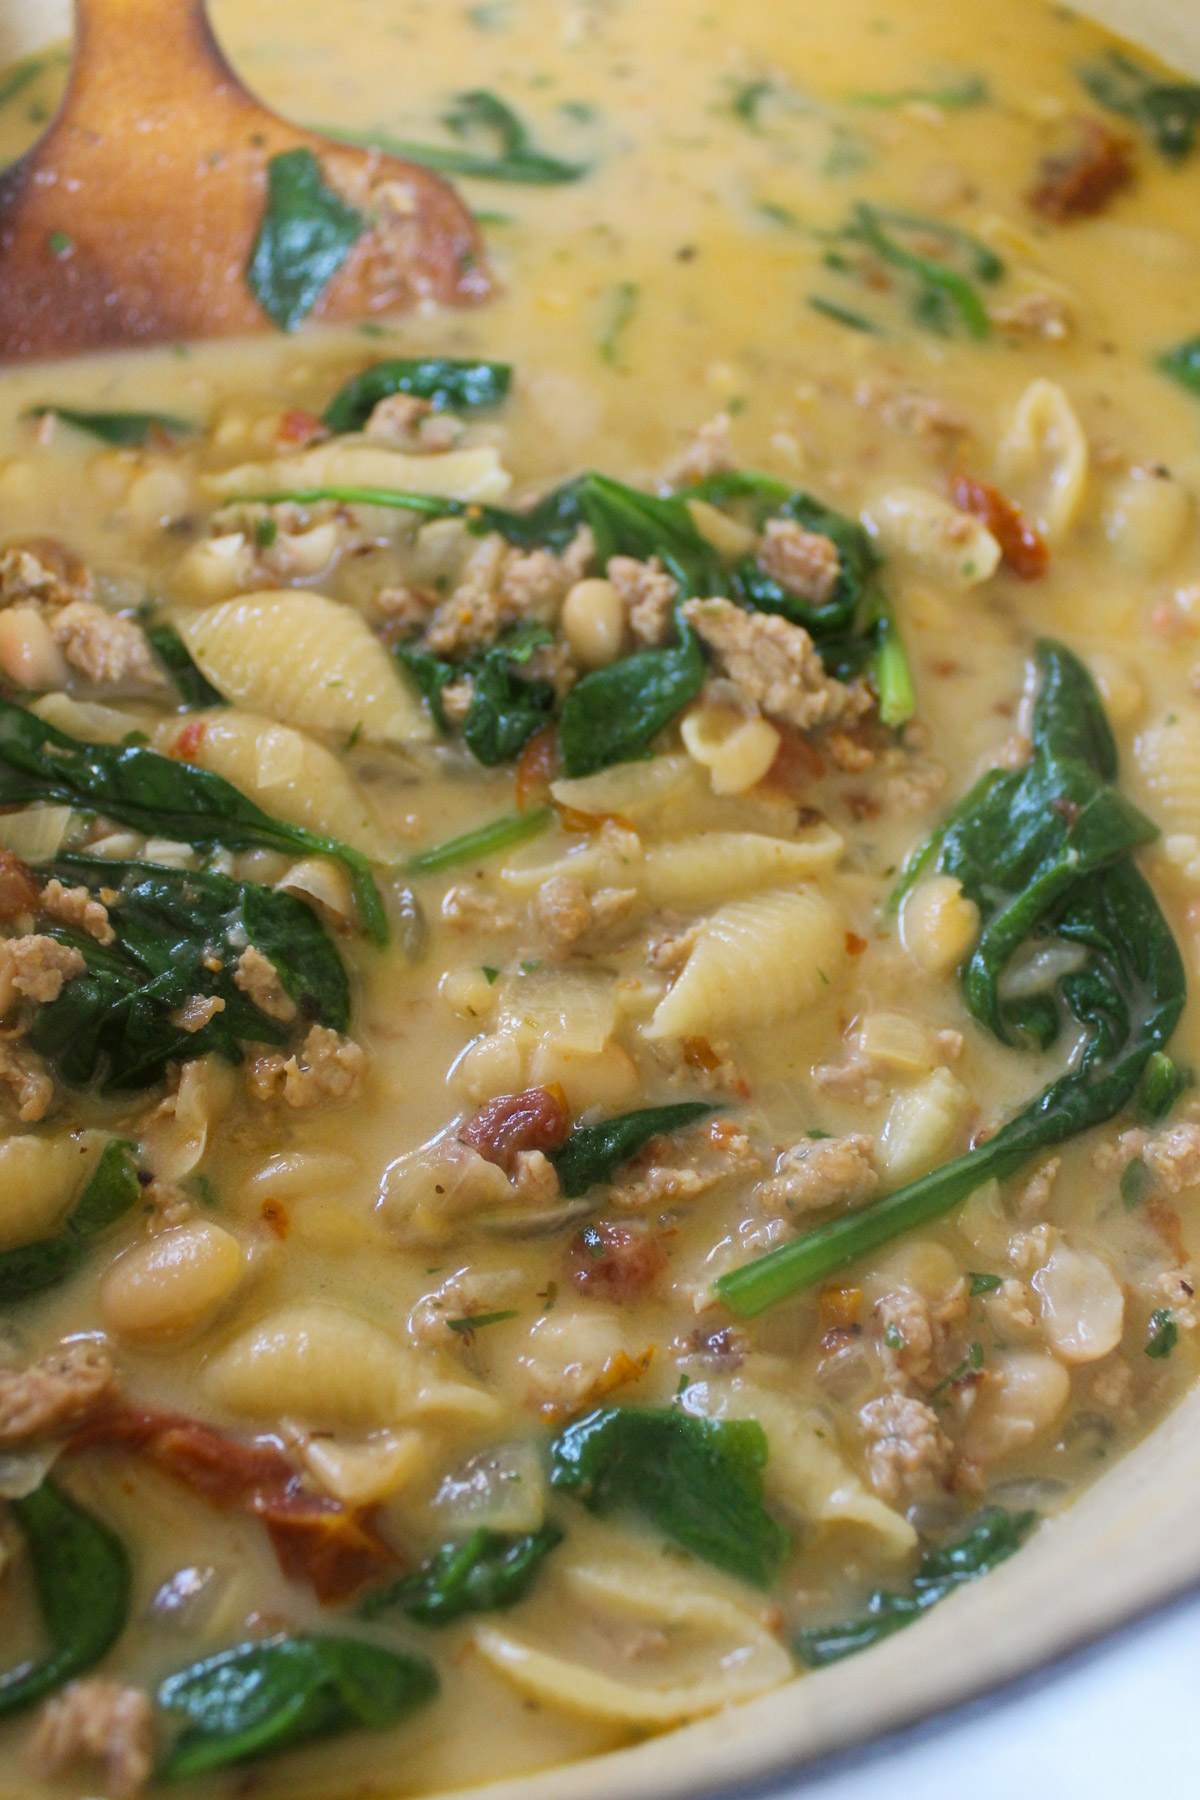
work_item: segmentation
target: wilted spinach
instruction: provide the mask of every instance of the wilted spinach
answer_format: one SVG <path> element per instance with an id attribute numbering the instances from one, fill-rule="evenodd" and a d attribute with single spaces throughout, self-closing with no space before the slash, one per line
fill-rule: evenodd
<path id="1" fill-rule="evenodd" d="M 89 743 L 67 735 L 18 705 L 0 698 L 0 807 L 49 801 L 107 815 L 144 833 L 203 847 L 218 846 L 235 849 L 260 847 L 330 857 L 342 863 L 352 880 L 358 912 L 365 928 L 378 944 L 387 942 L 387 917 L 366 856 L 347 845 L 273 818 L 222 777 L 138 745 Z"/>
<path id="2" fill-rule="evenodd" d="M 378 402 L 394 394 L 405 394 L 428 401 L 434 410 L 470 411 L 500 404 L 508 393 L 512 372 L 510 364 L 467 359 L 429 357 L 425 358 L 395 358 L 377 362 L 346 382 L 326 408 L 321 418 L 330 431 L 339 434 L 357 431 L 365 424 Z"/>
<path id="3" fill-rule="evenodd" d="M 801 1630 L 792 1642 L 797 1655 L 808 1667 L 822 1667 L 874 1644 L 911 1623 L 959 1587 L 987 1573 L 1011 1556 L 1023 1543 L 1037 1521 L 1037 1515 L 1030 1511 L 1014 1514 L 994 1505 L 981 1511 L 963 1537 L 923 1555 L 907 1592 L 878 1588 L 870 1596 L 861 1615 L 848 1621 Z"/>
<path id="4" fill-rule="evenodd" d="M 1172 380 L 1192 393 L 1200 395 L 1200 334 L 1162 353 L 1157 359 L 1157 367 Z"/>
<path id="5" fill-rule="evenodd" d="M 563 1533 L 551 1524 L 535 1532 L 514 1535 L 480 1528 L 461 1541 L 444 1544 L 428 1561 L 399 1581 L 370 1595 L 360 1608 L 363 1617 L 374 1618 L 396 1607 L 427 1626 L 448 1624 L 470 1613 L 504 1609 L 514 1604 L 530 1590 L 543 1560 L 562 1540 Z"/>
<path id="6" fill-rule="evenodd" d="M 173 625 L 164 622 L 145 625 L 145 633 L 153 649 L 168 672 L 185 706 L 190 709 L 226 705 L 225 699 L 209 682 L 195 663 L 182 638 Z"/>
<path id="7" fill-rule="evenodd" d="M 543 152 L 535 144 L 527 126 L 507 103 L 487 90 L 474 90 L 459 95 L 452 108 L 443 115 L 442 122 L 459 139 L 477 134 L 495 145 L 493 152 L 485 154 L 465 148 L 430 145 L 377 131 L 353 132 L 340 127 L 329 128 L 336 137 L 413 161 L 446 175 L 538 185 L 554 185 L 576 181 L 588 172 L 587 165 L 568 162 Z"/>
<path id="8" fill-rule="evenodd" d="M 1080 80 L 1092 98 L 1107 109 L 1136 123 L 1168 162 L 1182 162 L 1193 150 L 1200 121 L 1200 84 L 1167 79 L 1137 63 L 1123 51 L 1111 48 L 1103 61 L 1083 66 L 1079 71 Z"/>
<path id="9" fill-rule="evenodd" d="M 109 1140 L 71 1213 L 54 1235 L 0 1253 L 0 1304 L 10 1304 L 42 1291 L 66 1279 L 84 1259 L 89 1241 L 120 1219 L 137 1201 L 142 1191 L 138 1179 L 134 1145 L 124 1139 Z"/>
<path id="10" fill-rule="evenodd" d="M 282 330 L 293 331 L 307 316 L 368 225 L 363 216 L 324 181 L 319 162 L 311 149 L 301 147 L 275 155 L 268 161 L 266 203 L 246 273 L 247 283 L 262 309 Z"/>
<path id="11" fill-rule="evenodd" d="M 642 1512 L 665 1535 L 700 1558 L 762 1587 L 770 1582 L 789 1545 L 788 1534 L 763 1506 L 761 1471 L 768 1458 L 767 1436 L 756 1420 L 716 1421 L 669 1409 L 599 1408 L 566 1428 L 551 1445 L 553 1487 L 576 1494 L 593 1512 L 604 1513 L 626 1508 Z"/>
<path id="12" fill-rule="evenodd" d="M 463 517 L 475 533 L 498 532 L 517 548 L 564 551 L 583 525 L 592 531 L 600 567 L 617 554 L 644 560 L 656 556 L 678 584 L 680 598 L 722 595 L 752 609 L 778 612 L 808 629 L 829 673 L 845 680 L 866 671 L 875 683 L 884 724 L 902 725 L 914 709 L 911 681 L 897 627 L 874 576 L 879 561 L 868 536 L 857 523 L 773 478 L 748 472 L 719 476 L 672 495 L 648 494 L 592 471 L 567 482 L 525 512 L 385 489 L 323 488 L 241 497 L 269 504 L 323 500 L 392 506 L 431 517 Z M 701 643 L 681 616 L 676 619 L 676 644 L 640 651 L 583 676 L 568 692 L 560 712 L 560 744 L 565 772 L 575 778 L 645 753 L 658 733 L 701 690 L 707 667 Z M 748 556 L 731 565 L 700 533 L 688 507 L 689 500 L 740 506 L 760 529 L 768 517 L 791 518 L 808 530 L 829 535 L 839 553 L 839 571 L 829 600 L 816 605 L 789 594 Z M 398 652 L 441 721 L 437 697 L 455 669 L 412 644 Z"/>
<path id="13" fill-rule="evenodd" d="M 168 1062 L 216 1052 L 231 1062 L 240 1062 L 242 1042 L 286 1044 L 290 1032 L 257 1008 L 233 981 L 239 956 L 247 941 L 271 961 L 301 1020 L 344 1030 L 350 1016 L 347 978 L 334 943 L 315 913 L 297 896 L 212 872 L 181 871 L 155 865 L 65 856 L 46 868 L 68 885 L 119 890 L 119 899 L 109 910 L 115 940 L 106 946 L 47 919 L 41 929 L 80 950 L 87 968 L 65 984 L 59 998 L 38 1007 L 29 1031 L 30 1046 L 55 1062 L 64 1081 L 79 1086 L 100 1078 L 107 1090 L 128 1090 L 161 1080 Z M 225 1004 L 200 1030 L 188 1031 L 177 1019 L 178 1011 L 198 996 L 220 998 Z"/>
<path id="14" fill-rule="evenodd" d="M 0 1719 L 25 1708 L 99 1663 L 121 1634 L 129 1617 L 131 1578 L 129 1558 L 121 1540 L 47 1478 L 31 1494 L 10 1502 L 11 1511 L 24 1536 L 49 1648 L 44 1660 L 24 1663 L 0 1674 Z"/>
<path id="15" fill-rule="evenodd" d="M 863 201 L 856 205 L 847 223 L 833 235 L 824 263 L 832 271 L 862 279 L 872 261 L 884 264 L 908 282 L 914 317 L 921 326 L 945 334 L 960 326 L 973 339 L 982 340 L 990 336 L 990 319 L 978 285 L 996 283 L 1005 273 L 1005 263 L 988 246 L 960 228 L 947 222 Z"/>
<path id="16" fill-rule="evenodd" d="M 551 642 L 553 634 L 544 626 L 533 622 L 502 634 L 492 645 L 456 664 L 436 657 L 413 642 L 398 644 L 394 653 L 414 679 L 440 728 L 448 729 L 441 698 L 444 686 L 469 676 L 473 695 L 462 726 L 463 739 L 478 762 L 491 768 L 516 757 L 531 735 L 550 720 L 556 697 L 551 683 L 518 674 L 539 646 Z"/>
<path id="17" fill-rule="evenodd" d="M 200 1661 L 162 1681 L 157 1693 L 162 1708 L 184 1715 L 186 1727 L 156 1771 L 163 1780 L 183 1779 L 281 1752 L 298 1744 L 360 1728 L 386 1730 L 438 1692 L 438 1679 L 432 1666 L 424 1660 L 349 1638 L 304 1633 L 248 1643 Z"/>
<path id="18" fill-rule="evenodd" d="M 553 809 L 541 807 L 500 818 L 418 854 L 407 863 L 407 872 L 416 875 L 438 872 L 448 867 L 474 862 L 525 841 L 546 829 L 554 819 Z"/>
<path id="19" fill-rule="evenodd" d="M 1068 1014 L 1087 1034 L 1071 1067 L 991 1137 L 951 1163 L 718 1279 L 714 1288 L 735 1313 L 751 1315 L 960 1204 L 987 1179 L 1006 1179 L 1038 1153 L 1113 1117 L 1137 1095 L 1151 1057 L 1164 1050 L 1185 1003 L 1186 980 L 1182 959 L 1153 893 L 1135 865 L 1131 851 L 1157 836 L 1156 828 L 1114 789 L 1118 753 L 1097 692 L 1085 666 L 1063 645 L 1043 639 L 1034 651 L 1041 684 L 1032 717 L 1033 756 L 1022 770 L 988 772 L 909 866 L 902 888 L 934 870 L 955 876 L 981 911 L 982 931 L 962 975 L 965 1000 L 973 1016 L 1004 1043 L 1048 1048 Z M 1000 980 L 1019 947 L 1057 940 L 1079 947 L 1082 963 L 1059 977 L 1052 990 L 1017 1000 L 1004 997 Z"/>
<path id="20" fill-rule="evenodd" d="M 52 414 L 66 423 L 116 447 L 143 447 L 156 434 L 176 437 L 194 434 L 198 428 L 193 422 L 173 415 L 148 411 L 86 411 L 68 408 L 54 402 L 31 407 L 28 416 L 37 417 Z"/>
<path id="21" fill-rule="evenodd" d="M 713 1107 L 705 1102 L 684 1102 L 637 1110 L 594 1124 L 576 1128 L 561 1147 L 548 1153 L 558 1173 L 561 1192 L 566 1200 L 582 1197 L 593 1187 L 611 1182 L 618 1167 L 645 1146 L 653 1137 L 676 1131 L 713 1111 Z"/>

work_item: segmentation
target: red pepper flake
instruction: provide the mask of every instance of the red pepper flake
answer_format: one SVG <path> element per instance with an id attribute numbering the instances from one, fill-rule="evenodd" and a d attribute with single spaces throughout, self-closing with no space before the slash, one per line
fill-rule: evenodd
<path id="1" fill-rule="evenodd" d="M 852 957 L 858 956 L 864 953 L 868 947 L 868 940 L 851 931 L 847 931 L 845 935 L 845 947 L 848 955 Z"/>
<path id="2" fill-rule="evenodd" d="M 260 1209 L 262 1218 L 274 1234 L 281 1240 L 286 1240 L 290 1227 L 290 1219 L 286 1208 L 279 1199 L 269 1197 L 263 1201 Z"/>
<path id="3" fill-rule="evenodd" d="M 277 431 L 277 441 L 292 445 L 305 445 L 328 435 L 327 429 L 318 416 L 304 408 L 293 408 L 282 414 Z"/>
<path id="4" fill-rule="evenodd" d="M 197 762 L 207 729 L 205 721 L 192 720 L 185 724 L 171 745 L 169 753 L 172 759 L 184 762 Z"/>
<path id="5" fill-rule="evenodd" d="M 954 477 L 951 486 L 951 499 L 957 508 L 982 522 L 1000 546 L 1005 562 L 1020 579 L 1035 580 L 1045 574 L 1049 563 L 1049 548 L 1039 531 L 1024 518 L 1018 506 L 992 486 L 961 472 Z"/>

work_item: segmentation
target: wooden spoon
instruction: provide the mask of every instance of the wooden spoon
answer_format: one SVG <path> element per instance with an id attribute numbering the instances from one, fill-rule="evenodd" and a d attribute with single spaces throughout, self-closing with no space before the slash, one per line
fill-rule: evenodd
<path id="1" fill-rule="evenodd" d="M 0 177 L 0 360 L 56 356 L 113 347 L 264 330 L 272 324 L 246 277 L 267 204 L 269 164 L 282 153 L 306 150 L 317 157 L 320 180 L 363 216 L 364 229 L 311 307 L 311 317 L 334 321 L 409 306 L 424 298 L 456 305 L 483 300 L 492 287 L 478 233 L 467 209 L 449 184 L 419 165 L 333 142 L 285 122 L 258 102 L 230 69 L 207 24 L 203 0 L 76 0 L 77 45 L 62 109 L 37 143 Z"/>

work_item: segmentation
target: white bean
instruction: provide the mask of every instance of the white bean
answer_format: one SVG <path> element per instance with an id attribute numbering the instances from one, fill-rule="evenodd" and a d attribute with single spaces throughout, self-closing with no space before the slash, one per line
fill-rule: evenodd
<path id="1" fill-rule="evenodd" d="M 573 657 L 586 668 L 597 668 L 613 662 L 621 652 L 625 629 L 624 607 L 613 584 L 605 578 L 588 578 L 575 583 L 568 593 L 563 605 L 561 624 Z"/>
<path id="2" fill-rule="evenodd" d="M 1064 1366 L 1045 1350 L 1001 1352 L 986 1370 L 976 1406 L 972 1413 L 963 1446 L 968 1459 L 988 1464 L 1023 1448 L 1052 1427 L 1065 1409 L 1070 1395 L 1070 1377 Z"/>
<path id="3" fill-rule="evenodd" d="M 105 1323 L 118 1335 L 138 1339 L 166 1338 L 191 1331 L 210 1320 L 232 1295 L 243 1273 L 243 1251 L 237 1239 L 217 1224 L 202 1221 L 186 1223 L 138 1245 L 117 1258 L 101 1281 L 100 1306 Z"/>
<path id="4" fill-rule="evenodd" d="M 1124 1292 L 1106 1263 L 1092 1252 L 1078 1251 L 1059 1243 L 1043 1267 L 1033 1277 L 1032 1284 L 1040 1297 L 1042 1332 L 1049 1346 L 1067 1363 L 1086 1363 L 1105 1357 L 1120 1343 L 1124 1322 Z"/>

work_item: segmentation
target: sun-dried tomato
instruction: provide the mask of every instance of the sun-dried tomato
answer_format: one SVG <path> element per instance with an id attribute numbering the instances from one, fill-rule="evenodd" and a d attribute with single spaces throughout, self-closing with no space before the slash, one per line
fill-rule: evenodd
<path id="1" fill-rule="evenodd" d="M 187 1416 L 118 1404 L 85 1423 L 72 1436 L 70 1448 L 109 1447 L 135 1451 L 218 1506 L 231 1507 L 248 1504 L 258 1492 L 282 1492 L 299 1481 L 299 1468 L 277 1443 L 244 1442 Z"/>
<path id="2" fill-rule="evenodd" d="M 283 1572 L 289 1579 L 309 1584 L 323 1605 L 346 1601 L 383 1573 L 396 1567 L 401 1560 L 396 1550 L 376 1532 L 370 1522 L 370 1509 L 350 1509 L 331 1497 L 299 1491 L 255 1496 L 250 1509 L 264 1522 Z"/>
<path id="3" fill-rule="evenodd" d="M 1049 563 L 1049 548 L 1040 532 L 1025 519 L 1018 506 L 994 487 L 969 475 L 960 473 L 953 478 L 950 497 L 956 507 L 982 522 L 1000 546 L 1005 562 L 1021 579 L 1032 580 L 1044 575 Z"/>
<path id="4" fill-rule="evenodd" d="M 1033 210 L 1057 225 L 1102 213 L 1114 195 L 1132 182 L 1135 173 L 1129 140 L 1095 119 L 1080 120 L 1078 141 L 1069 149 L 1042 158 L 1037 181 L 1027 197 Z"/>

